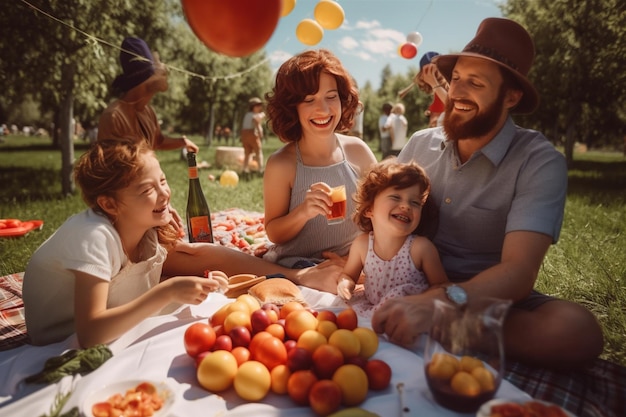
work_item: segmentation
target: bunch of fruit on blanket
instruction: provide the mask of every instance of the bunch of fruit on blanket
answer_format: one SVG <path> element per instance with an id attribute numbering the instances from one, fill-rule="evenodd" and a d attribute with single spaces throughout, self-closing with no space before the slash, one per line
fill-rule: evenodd
<path id="1" fill-rule="evenodd" d="M 246 253 L 260 257 L 266 252 L 271 244 L 267 238 L 264 226 L 264 218 L 263 213 L 251 212 L 236 208 L 233 208 L 212 214 L 212 225 L 215 243 L 240 250 Z"/>
<path id="2" fill-rule="evenodd" d="M 356 407 L 366 399 L 369 390 L 384 390 L 390 385 L 391 369 L 386 362 L 373 358 L 379 346 L 378 336 L 371 328 L 359 327 L 356 313 L 349 308 L 336 312 L 329 310 L 315 311 L 296 301 L 291 301 L 281 306 L 269 303 L 261 305 L 251 294 L 243 294 L 216 311 L 208 320 L 193 323 L 185 330 L 184 343 L 186 351 L 195 361 L 198 383 L 207 390 L 216 394 L 231 388 L 245 401 L 261 401 L 269 392 L 288 395 L 297 405 L 308 406 L 318 415 L 327 416 L 344 407 Z"/>

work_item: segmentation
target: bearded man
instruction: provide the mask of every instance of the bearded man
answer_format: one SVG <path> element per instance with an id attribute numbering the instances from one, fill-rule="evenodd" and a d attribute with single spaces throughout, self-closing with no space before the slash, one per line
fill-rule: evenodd
<path id="1" fill-rule="evenodd" d="M 539 106 L 538 94 L 527 77 L 534 58 L 534 44 L 528 32 L 513 20 L 489 17 L 481 23 L 474 38 L 461 53 L 437 56 L 433 60 L 450 85 L 443 126 L 416 132 L 397 158 L 402 162 L 414 161 L 423 166 L 432 181 L 431 198 L 439 213 L 438 229 L 433 239 L 452 285 L 392 301 L 382 306 L 373 316 L 372 325 L 377 332 L 387 334 L 393 342 L 407 346 L 414 344 L 420 334 L 429 330 L 435 298 L 461 304 L 486 296 L 509 300 L 513 302 L 504 324 L 505 351 L 508 358 L 540 366 L 568 368 L 584 366 L 596 358 L 603 349 L 603 335 L 596 318 L 583 306 L 535 292 L 534 286 L 543 260 L 550 246 L 558 241 L 563 218 L 567 185 L 567 169 L 565 159 L 541 133 L 516 126 L 510 115 L 514 113 L 531 113 Z"/>

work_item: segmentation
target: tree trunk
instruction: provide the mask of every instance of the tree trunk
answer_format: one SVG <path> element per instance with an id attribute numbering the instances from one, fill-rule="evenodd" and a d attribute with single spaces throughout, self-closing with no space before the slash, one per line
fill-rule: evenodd
<path id="1" fill-rule="evenodd" d="M 63 195 L 73 194 L 75 190 L 75 185 L 73 179 L 74 149 L 73 140 L 74 134 L 73 111 L 73 103 L 74 97 L 73 93 L 74 83 L 74 75 L 76 71 L 76 63 L 72 61 L 63 65 L 61 84 L 61 88 L 65 95 L 61 98 L 60 118 L 60 139 L 62 163 L 61 173 L 62 191 Z"/>
<path id="2" fill-rule="evenodd" d="M 567 115 L 566 126 L 567 126 L 566 131 L 565 142 L 564 147 L 567 166 L 570 167 L 573 161 L 573 153 L 576 140 L 576 121 L 577 121 L 581 111 L 580 104 L 578 101 L 572 100 L 569 105 L 568 116 Z"/>
<path id="3" fill-rule="evenodd" d="M 214 102 L 210 100 L 209 107 L 209 118 L 205 139 L 205 144 L 210 147 L 211 146 L 214 132 Z"/>

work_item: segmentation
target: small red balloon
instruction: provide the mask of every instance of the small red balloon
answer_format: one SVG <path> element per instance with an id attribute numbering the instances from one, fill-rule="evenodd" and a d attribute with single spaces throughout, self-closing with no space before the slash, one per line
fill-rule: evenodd
<path id="1" fill-rule="evenodd" d="M 403 58 L 410 59 L 414 58 L 417 55 L 418 49 L 416 45 L 410 42 L 408 42 L 401 45 L 400 49 L 400 53 Z"/>
<path id="2" fill-rule="evenodd" d="M 197 37 L 211 49 L 216 52 L 233 57 L 241 57 L 249 55 L 261 49 L 271 37 L 281 16 L 282 8 L 282 0 L 181 0 L 182 7 L 188 23 Z"/>

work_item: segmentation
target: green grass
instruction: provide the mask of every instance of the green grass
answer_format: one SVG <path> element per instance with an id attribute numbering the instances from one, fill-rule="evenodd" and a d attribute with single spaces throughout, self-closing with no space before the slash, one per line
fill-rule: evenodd
<path id="1" fill-rule="evenodd" d="M 606 341 L 603 358 L 626 365 L 626 186 L 626 159 L 619 153 L 589 152 L 575 155 L 575 161 L 569 172 L 570 181 L 564 223 L 559 243 L 551 248 L 544 262 L 537 285 L 539 291 L 583 304 L 595 314 L 604 329 Z M 49 139 L 9 136 L 0 147 L 0 218 L 39 219 L 46 221 L 43 230 L 18 238 L 0 239 L 0 275 L 24 270 L 31 253 L 70 215 L 85 209 L 79 195 L 65 197 L 61 195 L 60 174 L 60 151 L 52 148 Z M 200 170 L 201 183 L 212 211 L 216 211 L 234 207 L 263 212 L 262 179 L 254 178 L 249 181 L 240 181 L 236 188 L 224 188 L 208 179 L 209 173 L 218 177 L 222 169 Z M 184 212 L 188 189 L 186 163 L 177 151 L 162 151 L 158 155 L 172 189 L 172 203 L 180 213 Z M 215 145 L 201 147 L 198 160 L 206 160 L 214 166 Z M 264 146 L 265 158 L 282 145 L 275 137 L 270 137 Z M 86 150 L 86 145 L 76 141 L 76 158 Z M 202 144 L 202 138 L 194 137 L 195 143 Z M 372 141 L 371 146 L 375 149 L 378 143 Z"/>

